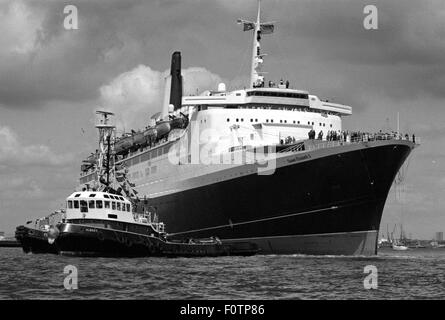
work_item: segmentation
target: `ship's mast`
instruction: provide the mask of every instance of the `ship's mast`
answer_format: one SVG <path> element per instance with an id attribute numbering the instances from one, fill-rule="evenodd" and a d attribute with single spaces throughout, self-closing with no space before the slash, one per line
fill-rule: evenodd
<path id="1" fill-rule="evenodd" d="M 243 25 L 243 31 L 253 30 L 253 42 L 251 63 L 251 67 L 250 88 L 260 87 L 264 87 L 264 75 L 266 73 L 261 71 L 261 67 L 263 63 L 263 57 L 267 54 L 261 54 L 260 48 L 261 34 L 271 34 L 274 30 L 274 22 L 261 23 L 261 0 L 258 0 L 258 10 L 256 22 L 247 21 L 247 20 L 238 19 L 238 23 Z"/>
<path id="2" fill-rule="evenodd" d="M 257 19 L 255 25 L 253 41 L 252 57 L 251 66 L 251 79 L 250 84 L 252 87 L 261 86 L 264 84 L 264 76 L 260 74 L 261 67 L 263 60 L 260 51 L 260 45 L 261 35 L 260 24 L 261 4 L 260 0 L 258 2 L 258 8 Z"/>
<path id="3" fill-rule="evenodd" d="M 110 185 L 110 180 L 114 179 L 115 171 L 114 161 L 110 158 L 114 155 L 113 151 L 115 130 L 115 126 L 111 122 L 110 116 L 115 115 L 111 112 L 105 111 L 95 111 L 99 116 L 98 122 L 96 123 L 96 127 L 99 132 L 99 138 L 98 161 L 97 165 L 99 170 L 97 171 L 99 184 L 99 189 L 107 189 Z"/>
<path id="4" fill-rule="evenodd" d="M 98 191 L 102 191 L 125 195 L 132 203 L 135 209 L 138 199 L 137 192 L 134 188 L 135 185 L 127 179 L 127 169 L 121 164 L 116 165 L 114 147 L 116 140 L 115 134 L 116 132 L 116 128 L 110 117 L 115 114 L 107 111 L 95 111 L 99 116 L 96 126 L 99 132 L 99 147 L 97 157 L 97 185 L 95 189 Z"/>

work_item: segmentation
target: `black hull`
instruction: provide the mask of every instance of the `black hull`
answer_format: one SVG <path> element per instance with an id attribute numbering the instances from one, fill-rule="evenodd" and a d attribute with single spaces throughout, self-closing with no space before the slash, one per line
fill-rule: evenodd
<path id="1" fill-rule="evenodd" d="M 346 151 L 339 147 L 324 156 L 316 157 L 314 153 L 310 160 L 280 167 L 271 175 L 250 174 L 169 195 L 151 199 L 151 204 L 156 207 L 161 220 L 165 222 L 169 233 L 178 236 L 203 237 L 216 236 L 225 241 L 246 240 L 258 243 L 263 253 L 337 254 L 352 255 L 372 255 L 377 253 L 377 241 L 380 222 L 387 195 L 396 174 L 414 146 L 411 142 L 393 142 L 362 143 L 352 151 Z"/>
<path id="2" fill-rule="evenodd" d="M 47 253 L 58 254 L 59 250 L 56 243 L 51 244 L 48 240 L 48 232 L 27 227 L 23 226 L 16 227 L 16 239 L 19 243 L 25 253 Z"/>
<path id="3" fill-rule="evenodd" d="M 99 228 L 86 225 L 68 224 L 59 225 L 60 233 L 56 241 L 62 255 L 85 256 L 116 257 L 211 257 L 235 255 L 241 255 L 246 256 L 258 253 L 258 247 L 252 243 L 240 242 L 228 244 L 218 244 L 213 241 L 205 243 L 199 243 L 169 242 L 156 236 Z"/>
<path id="4" fill-rule="evenodd" d="M 101 228 L 89 225 L 83 225 L 68 223 L 62 223 L 57 226 L 60 232 L 54 243 L 49 244 L 44 233 L 36 233 L 31 229 L 26 228 L 25 232 L 21 231 L 19 232 L 24 235 L 19 237 L 25 252 L 40 253 L 51 253 L 71 256 L 94 257 L 212 257 L 234 255 L 238 255 L 247 256 L 255 254 L 259 251 L 257 246 L 251 243 L 241 242 L 226 244 L 218 244 L 213 241 L 188 243 L 180 242 L 169 242 L 160 238 L 159 236 L 128 232 L 126 231 Z"/>

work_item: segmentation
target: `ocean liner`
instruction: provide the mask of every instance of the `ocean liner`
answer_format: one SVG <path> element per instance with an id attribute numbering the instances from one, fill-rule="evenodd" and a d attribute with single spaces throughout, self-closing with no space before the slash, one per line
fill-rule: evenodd
<path id="1" fill-rule="evenodd" d="M 215 235 L 224 242 L 247 241 L 257 244 L 263 253 L 284 254 L 314 254 L 369 255 L 376 254 L 379 225 L 387 196 L 396 174 L 416 144 L 415 140 L 397 133 L 387 134 L 382 133 L 374 134 L 344 131 L 341 118 L 351 115 L 351 107 L 323 100 L 307 91 L 292 89 L 287 81 L 274 82 L 266 79 L 261 67 L 265 56 L 260 50 L 261 37 L 274 32 L 274 22 L 261 22 L 259 5 L 256 21 L 237 20 L 244 30 L 253 33 L 251 72 L 249 88 L 230 91 L 221 82 L 216 90 L 204 92 L 196 96 L 182 96 L 181 53 L 175 52 L 172 57 L 171 73 L 165 80 L 166 86 L 162 113 L 152 116 L 146 128 L 111 137 L 111 155 L 105 166 L 99 152 L 93 153 L 82 163 L 79 190 L 99 190 L 104 177 L 99 168 L 107 168 L 116 178 L 129 180 L 143 206 L 155 212 L 168 227 L 168 237 L 172 239 L 188 237 L 203 238 Z"/>

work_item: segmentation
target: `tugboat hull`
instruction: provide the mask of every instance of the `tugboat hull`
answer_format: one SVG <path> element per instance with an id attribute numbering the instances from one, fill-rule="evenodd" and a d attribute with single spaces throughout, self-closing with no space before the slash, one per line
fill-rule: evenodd
<path id="1" fill-rule="evenodd" d="M 259 250 L 255 244 L 241 241 L 226 243 L 225 244 L 210 240 L 204 241 L 197 240 L 185 242 L 171 242 L 161 238 L 157 235 L 149 235 L 83 225 L 67 223 L 62 223 L 57 226 L 59 233 L 53 244 L 48 241 L 48 233 L 41 231 L 21 226 L 17 228 L 16 236 L 25 253 L 48 253 L 72 256 L 109 257 L 202 257 L 207 256 L 214 257 L 219 256 L 238 255 L 247 256 L 256 254 Z"/>
<path id="2" fill-rule="evenodd" d="M 59 225 L 60 233 L 56 241 L 62 255 L 87 256 L 116 257 L 141 257 L 145 256 L 156 257 L 201 257 L 205 256 L 252 255 L 258 253 L 258 247 L 252 243 L 238 241 L 225 244 L 209 240 L 204 242 L 198 240 L 186 242 L 171 242 L 158 236 L 141 234 L 109 229 L 99 228 L 86 225 L 80 225 L 67 223 Z"/>

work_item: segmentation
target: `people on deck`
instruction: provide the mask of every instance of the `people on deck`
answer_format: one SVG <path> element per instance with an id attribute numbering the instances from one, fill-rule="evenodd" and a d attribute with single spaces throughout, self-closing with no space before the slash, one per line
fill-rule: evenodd
<path id="1" fill-rule="evenodd" d="M 410 136 L 407 134 L 403 135 L 399 133 L 395 132 L 387 133 L 381 130 L 377 133 L 373 133 L 357 131 L 340 130 L 336 131 L 332 130 L 326 132 L 325 141 L 353 142 L 365 142 L 379 140 L 388 140 L 397 139 L 399 140 L 404 139 L 409 142 Z M 315 139 L 316 134 L 314 129 L 311 129 L 308 133 L 308 139 Z M 317 137 L 318 140 L 323 140 L 324 133 L 321 129 Z M 414 133 L 411 139 L 413 143 L 416 143 L 416 138 Z"/>

